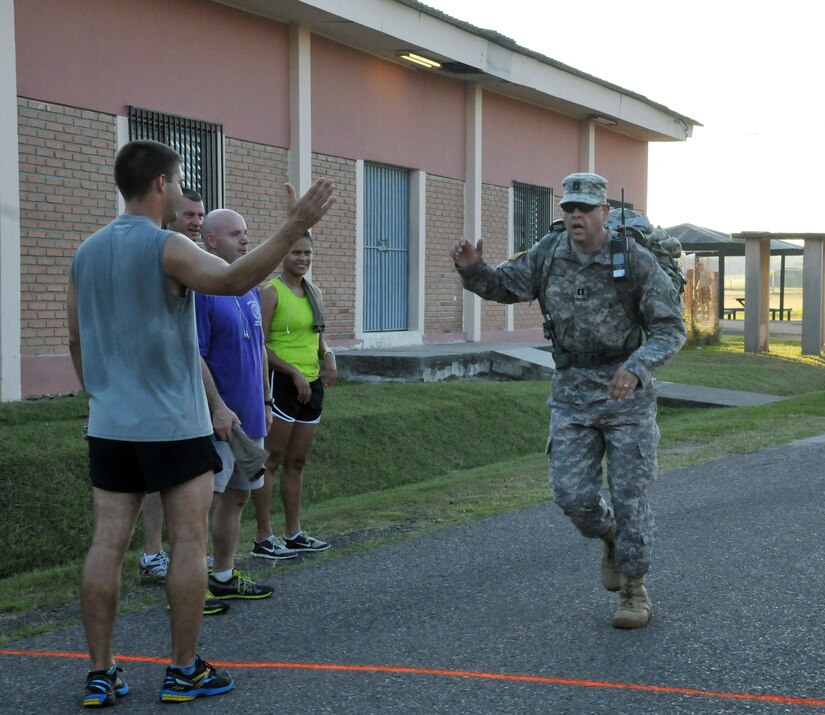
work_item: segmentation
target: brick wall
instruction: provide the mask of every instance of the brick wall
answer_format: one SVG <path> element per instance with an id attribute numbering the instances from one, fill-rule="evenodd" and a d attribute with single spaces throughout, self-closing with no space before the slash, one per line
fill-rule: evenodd
<path id="1" fill-rule="evenodd" d="M 330 178 L 335 182 L 337 202 L 320 224 L 313 229 L 313 280 L 323 292 L 325 317 L 327 322 L 326 335 L 330 340 L 352 338 L 354 334 L 355 255 L 355 161 L 316 155 L 313 159 L 313 176 Z M 256 246 L 273 234 L 285 219 L 287 196 L 284 184 L 288 179 L 289 158 L 287 150 L 235 139 L 227 138 L 225 142 L 226 188 L 226 207 L 237 211 L 245 217 L 252 245 Z"/>
<path id="2" fill-rule="evenodd" d="M 71 259 L 82 240 L 112 220 L 117 215 L 117 193 L 113 177 L 114 159 L 117 147 L 114 116 L 26 99 L 18 98 L 21 230 L 21 356 L 26 357 L 68 353 L 65 301 Z"/>
<path id="3" fill-rule="evenodd" d="M 354 338 L 356 255 L 356 163 L 352 160 L 316 154 L 313 158 L 313 176 L 332 179 L 335 185 L 336 203 L 313 231 L 313 280 L 323 291 L 324 309 L 327 327 L 324 335 L 331 341 Z"/>
<path id="4" fill-rule="evenodd" d="M 426 276 L 425 289 L 425 332 L 432 340 L 440 334 L 461 333 L 463 329 L 462 321 L 463 305 L 462 286 L 449 255 L 451 248 L 463 235 L 464 205 L 464 184 L 460 181 L 427 175 L 426 203 L 427 209 L 426 226 L 425 267 Z"/>
<path id="5" fill-rule="evenodd" d="M 273 234 L 284 219 L 287 195 L 284 185 L 288 177 L 288 161 L 287 150 L 226 137 L 225 142 L 225 207 L 234 210 L 243 215 L 246 220 L 251 244 L 255 246 Z"/>
<path id="6" fill-rule="evenodd" d="M 484 184 L 482 188 L 482 228 L 483 250 L 486 262 L 491 265 L 496 265 L 508 257 L 508 192 L 507 188 Z M 483 300 L 481 306 L 481 321 L 482 331 L 501 331 L 506 330 L 506 320 L 507 306 L 493 301 Z"/>
<path id="7" fill-rule="evenodd" d="M 117 214 L 117 193 L 112 177 L 117 144 L 114 116 L 21 98 L 18 102 L 21 191 L 21 231 L 22 353 L 24 357 L 66 355 L 65 298 L 68 268 L 78 245 L 89 235 L 106 224 Z M 330 177 L 336 184 L 337 204 L 314 231 L 314 280 L 324 292 L 328 336 L 332 341 L 354 339 L 356 284 L 356 192 L 355 161 L 323 155 L 313 155 L 313 175 Z M 464 183 L 428 174 L 425 261 L 425 333 L 430 340 L 462 333 L 462 289 L 449 257 L 450 248 L 463 233 Z M 288 176 L 288 150 L 227 137 L 226 142 L 226 205 L 245 215 L 254 246 L 270 235 L 284 219 L 286 202 L 284 183 Z M 507 252 L 507 190 L 499 186 L 483 186 L 483 233 L 486 255 L 491 262 L 503 259 Z M 504 330 L 506 307 L 485 302 L 481 311 L 484 331 Z M 516 329 L 540 327 L 540 318 L 534 306 L 516 306 Z"/>
<path id="8" fill-rule="evenodd" d="M 514 331 L 530 330 L 536 330 L 541 331 L 543 322 L 538 302 L 535 301 L 531 303 L 521 303 L 514 305 L 513 320 L 513 327 Z"/>

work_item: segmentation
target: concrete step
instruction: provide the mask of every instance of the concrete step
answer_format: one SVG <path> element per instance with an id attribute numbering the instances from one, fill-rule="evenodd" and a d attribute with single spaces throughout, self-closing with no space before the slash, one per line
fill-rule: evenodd
<path id="1" fill-rule="evenodd" d="M 711 388 L 656 380 L 655 384 L 659 403 L 672 406 L 707 407 L 746 407 L 766 405 L 787 399 L 786 397 L 717 388 Z"/>
<path id="2" fill-rule="evenodd" d="M 517 345 L 455 343 L 443 345 L 425 345 L 406 348 L 370 350 L 336 351 L 339 377 L 354 382 L 435 382 L 450 378 L 462 378 L 485 376 L 515 379 L 550 379 L 554 365 L 547 347 L 529 347 Z"/>
<path id="3" fill-rule="evenodd" d="M 340 378 L 355 382 L 435 382 L 450 378 L 464 378 L 480 376 L 505 379 L 539 379 L 549 380 L 555 367 L 548 345 L 455 343 L 444 345 L 426 345 L 394 349 L 342 351 L 336 354 Z M 738 407 L 770 404 L 787 398 L 764 394 L 680 384 L 656 380 L 658 403 L 663 405 L 698 407 Z"/>

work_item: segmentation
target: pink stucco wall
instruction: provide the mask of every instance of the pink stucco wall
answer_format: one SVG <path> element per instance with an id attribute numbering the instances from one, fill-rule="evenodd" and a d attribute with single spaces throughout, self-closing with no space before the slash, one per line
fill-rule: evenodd
<path id="1" fill-rule="evenodd" d="M 444 78 L 425 70 L 409 69 L 351 49 L 319 36 L 312 36 L 312 129 L 313 149 L 321 153 L 396 165 L 454 179 L 463 179 L 465 171 L 465 90 L 463 82 Z"/>
<path id="2" fill-rule="evenodd" d="M 514 180 L 553 188 L 557 191 L 561 191 L 561 180 L 568 174 L 579 169 L 579 125 L 576 120 L 546 111 L 532 105 L 501 96 L 492 92 L 485 92 L 483 96 L 483 110 L 482 129 L 484 137 L 483 162 L 483 182 L 500 186 L 510 186 Z"/>
<path id="3" fill-rule="evenodd" d="M 19 96 L 123 116 L 128 104 L 223 124 L 226 135 L 281 147 L 289 147 L 288 29 L 285 25 L 209 2 L 194 0 L 140 0 L 27 0 L 14 2 Z"/>
<path id="4" fill-rule="evenodd" d="M 621 189 L 625 188 L 625 200 L 633 205 L 634 209 L 645 213 L 647 204 L 648 144 L 644 142 L 601 128 L 596 129 L 596 158 L 595 169 L 597 173 L 608 179 L 608 198 L 617 200 L 621 199 Z"/>

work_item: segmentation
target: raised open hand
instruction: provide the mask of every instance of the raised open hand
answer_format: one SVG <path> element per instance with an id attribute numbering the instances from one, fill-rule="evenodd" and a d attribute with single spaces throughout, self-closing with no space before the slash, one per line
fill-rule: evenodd
<path id="1" fill-rule="evenodd" d="M 460 268 L 467 268 L 475 265 L 482 259 L 483 247 L 483 239 L 479 239 L 478 243 L 475 246 L 466 239 L 462 239 L 455 244 L 450 254 L 456 266 Z"/>
<path id="2" fill-rule="evenodd" d="M 287 195 L 287 219 L 292 221 L 307 229 L 315 225 L 326 213 L 336 201 L 333 182 L 328 179 L 318 179 L 302 197 L 297 199 L 295 189 L 290 183 L 286 183 Z"/>

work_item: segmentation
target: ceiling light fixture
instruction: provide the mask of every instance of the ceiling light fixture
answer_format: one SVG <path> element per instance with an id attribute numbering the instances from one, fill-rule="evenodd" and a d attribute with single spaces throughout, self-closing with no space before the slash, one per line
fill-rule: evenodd
<path id="1" fill-rule="evenodd" d="M 616 126 L 619 122 L 613 118 L 602 115 L 596 114 L 588 114 L 587 119 L 595 123 L 599 124 L 603 126 Z"/>
<path id="2" fill-rule="evenodd" d="M 439 69 L 443 65 L 436 61 L 411 52 L 407 52 L 400 55 L 401 58 L 429 69 Z"/>

